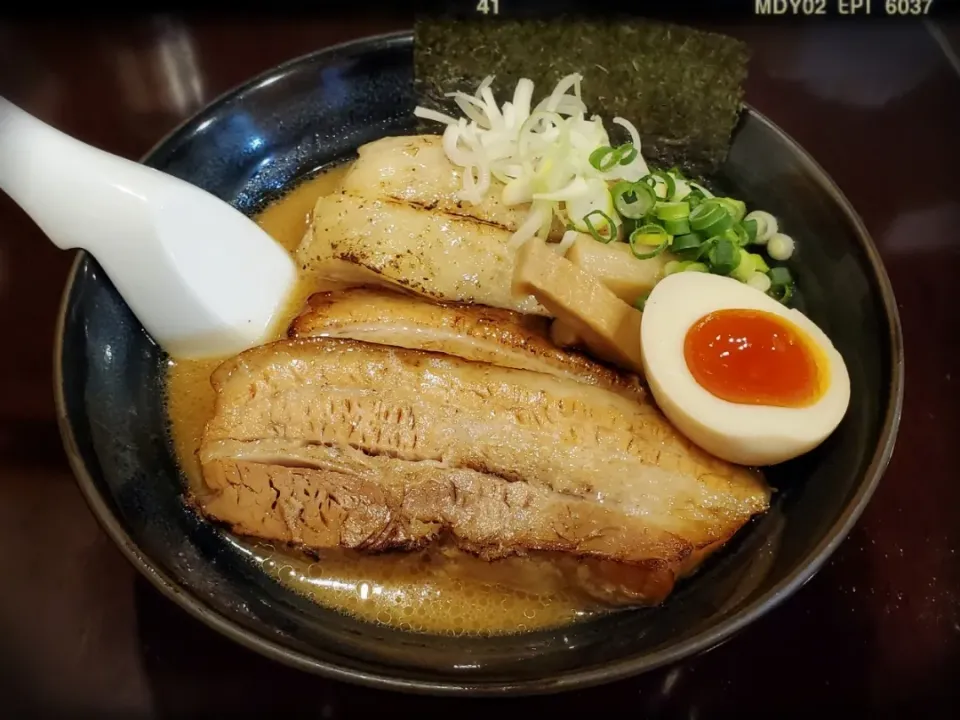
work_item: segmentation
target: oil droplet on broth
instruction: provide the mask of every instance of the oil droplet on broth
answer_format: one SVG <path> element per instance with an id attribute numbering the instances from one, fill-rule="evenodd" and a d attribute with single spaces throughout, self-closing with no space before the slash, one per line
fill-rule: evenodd
<path id="1" fill-rule="evenodd" d="M 538 593 L 526 592 L 482 579 L 488 563 L 465 555 L 433 550 L 416 553 L 393 553 L 373 556 L 347 551 L 326 551 L 318 558 L 306 557 L 291 549 L 276 548 L 273 544 L 230 537 L 235 547 L 279 582 L 322 605 L 368 621 L 416 632 L 456 635 L 486 635 L 512 633 L 567 624 L 601 611 L 570 589 L 555 584 Z M 167 376 L 167 404 L 171 439 L 190 491 L 201 498 L 205 490 L 197 454 L 205 423 L 213 414 L 215 397 L 209 378 L 223 359 L 171 362 Z M 296 249 L 308 227 L 316 199 L 335 190 L 347 167 L 342 165 L 304 182 L 266 209 L 255 220 L 290 253 Z M 299 287 L 278 330 L 279 337 L 305 303 L 309 287 Z M 516 572 L 537 572 L 533 562 L 526 568 L 520 560 Z"/>

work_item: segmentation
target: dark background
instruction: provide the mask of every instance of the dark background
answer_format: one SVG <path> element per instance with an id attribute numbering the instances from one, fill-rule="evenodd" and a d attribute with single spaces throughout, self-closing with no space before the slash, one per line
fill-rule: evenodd
<path id="1" fill-rule="evenodd" d="M 958 133 L 960 129 L 960 26 L 923 23 L 864 23 L 853 20 L 757 23 L 742 15 L 715 28 L 749 41 L 754 51 L 746 99 L 791 134 L 818 159 L 860 212 L 884 257 L 898 300 L 906 345 L 906 395 L 899 442 L 890 469 L 861 521 L 827 566 L 789 601 L 720 648 L 672 668 L 618 684 L 558 697 L 489 701 L 416 698 L 335 684 L 275 665 L 216 635 L 166 600 L 136 574 L 100 530 L 75 487 L 57 433 L 51 385 L 53 324 L 71 255 L 58 251 L 11 201 L 0 195 L 0 568 L 0 713 L 110 717 L 303 714 L 325 718 L 373 715 L 483 717 L 508 710 L 564 717 L 604 714 L 668 718 L 757 717 L 793 718 L 830 711 L 850 716 L 952 717 L 960 712 L 960 476 L 953 463 L 958 440 L 960 205 Z M 34 18 L 0 20 L 0 94 L 68 133 L 122 156 L 139 157 L 176 123 L 228 88 L 286 59 L 347 39 L 408 26 L 397 13 L 299 14 L 282 20 L 253 14 L 84 19 L 79 13 L 44 21 Z"/>

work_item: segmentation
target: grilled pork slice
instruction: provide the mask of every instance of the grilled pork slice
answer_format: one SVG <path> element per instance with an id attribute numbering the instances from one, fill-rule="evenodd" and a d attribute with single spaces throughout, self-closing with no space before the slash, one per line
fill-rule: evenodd
<path id="1" fill-rule="evenodd" d="M 514 295 L 511 287 L 516 251 L 509 247 L 510 233 L 502 228 L 473 219 L 451 215 L 391 201 L 344 194 L 336 194 L 320 198 L 315 206 L 312 225 L 297 251 L 297 259 L 303 271 L 320 285 L 328 281 L 383 285 L 439 300 L 476 303 L 527 313 L 547 314 L 532 296 Z"/>
<path id="2" fill-rule="evenodd" d="M 462 186 L 461 170 L 449 162 L 443 148 L 442 137 L 437 135 L 387 137 L 361 146 L 358 151 L 359 156 L 343 179 L 341 189 L 348 194 L 374 197 L 412 204 L 422 208 L 474 219 L 499 227 L 512 233 L 521 225 L 529 209 L 527 204 L 509 207 L 502 203 L 501 196 L 503 185 L 494 179 L 490 190 L 482 203 L 476 205 L 458 200 L 457 195 Z"/>
<path id="3" fill-rule="evenodd" d="M 541 549 L 637 567 L 651 575 L 643 599 L 655 603 L 698 558 L 729 539 L 752 515 L 768 508 L 769 489 L 758 475 L 708 456 L 676 433 L 651 404 L 634 402 L 608 390 L 536 372 L 467 361 L 455 357 L 353 341 L 319 338 L 287 341 L 250 350 L 223 364 L 212 377 L 217 395 L 216 413 L 207 425 L 200 453 L 210 495 L 201 500 L 204 512 L 243 533 L 318 548 L 339 546 L 370 551 L 418 548 L 448 535 L 462 548 L 490 559 Z"/>
<path id="4" fill-rule="evenodd" d="M 567 583 L 608 604 L 657 603 L 668 595 L 681 569 L 649 555 L 663 555 L 663 550 L 652 551 L 648 544 L 654 541 L 641 519 L 627 518 L 601 505 L 539 490 L 524 483 L 511 483 L 474 471 L 384 458 L 363 458 L 359 451 L 321 446 L 302 453 L 279 447 L 283 441 L 262 441 L 243 444 L 232 441 L 209 449 L 205 466 L 206 480 L 214 494 L 203 508 L 208 515 L 231 523 L 235 532 L 315 549 L 345 548 L 367 552 L 417 549 L 449 536 L 458 547 L 493 563 L 484 575 L 492 584 L 513 585 L 502 575 L 518 568 L 501 562 L 519 553 L 547 551 Z M 521 588 L 529 578 L 512 578 Z M 680 543 L 664 550 L 676 553 Z M 585 554 L 577 566 L 570 562 Z"/>
<path id="5" fill-rule="evenodd" d="M 470 360 L 536 371 L 604 388 L 638 401 L 644 400 L 644 390 L 636 376 L 617 372 L 577 352 L 560 349 L 549 340 L 549 321 L 545 318 L 477 305 L 439 304 L 404 294 L 373 288 L 355 288 L 349 290 L 316 294 L 309 299 L 308 308 L 291 324 L 289 337 L 326 337 L 350 339 L 412 349 L 438 352 Z"/>
<path id="6" fill-rule="evenodd" d="M 231 488 L 256 488 L 258 502 L 270 504 L 254 516 L 242 516 L 234 528 L 241 532 L 319 548 L 340 546 L 373 552 L 394 549 L 414 550 L 437 539 L 442 531 L 452 532 L 460 547 L 488 558 L 498 558 L 526 549 L 577 552 L 635 562 L 657 559 L 663 555 L 683 552 L 682 542 L 650 527 L 639 517 L 625 517 L 614 508 L 575 497 L 570 497 L 522 482 L 509 482 L 480 471 L 446 467 L 436 461 L 409 461 L 382 456 L 366 457 L 362 451 L 348 446 L 310 446 L 288 441 L 267 440 L 242 442 L 232 441 L 215 442 L 203 451 L 209 484 L 223 491 L 219 501 L 230 495 Z M 206 507 L 213 512 L 215 501 Z"/>

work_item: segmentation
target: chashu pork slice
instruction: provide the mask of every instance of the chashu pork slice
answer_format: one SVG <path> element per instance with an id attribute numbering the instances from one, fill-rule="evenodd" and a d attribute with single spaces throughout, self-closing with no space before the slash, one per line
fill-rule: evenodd
<path id="1" fill-rule="evenodd" d="M 517 251 L 510 246 L 510 231 L 478 220 L 389 200 L 340 193 L 319 198 L 315 206 L 311 226 L 297 250 L 296 257 L 306 279 L 321 288 L 327 283 L 381 285 L 442 301 L 475 303 L 527 313 L 547 315 L 547 311 L 530 295 L 518 295 L 513 292 L 512 283 Z"/>
<path id="2" fill-rule="evenodd" d="M 503 185 L 492 178 L 492 185 L 483 202 L 477 205 L 461 201 L 457 196 L 462 187 L 462 171 L 447 159 L 443 146 L 442 136 L 436 135 L 388 136 L 358 148 L 358 157 L 342 180 L 341 189 L 348 194 L 389 199 L 418 206 L 422 208 L 475 219 L 513 232 L 522 224 L 530 205 L 506 206 L 501 199 Z"/>
<path id="3" fill-rule="evenodd" d="M 652 575 L 646 601 L 658 601 L 700 558 L 730 538 L 753 515 L 768 508 L 770 491 L 759 475 L 708 456 L 680 436 L 651 404 L 634 402 L 608 390 L 536 372 L 467 361 L 455 357 L 353 341 L 321 338 L 283 341 L 248 351 L 222 364 L 212 377 L 217 395 L 215 414 L 206 427 L 199 455 L 210 494 L 201 500 L 203 512 L 243 533 L 319 549 L 337 546 L 372 551 L 420 548 L 443 537 L 488 559 L 542 550 L 637 567 Z"/>
<path id="4" fill-rule="evenodd" d="M 355 288 L 343 291 L 319 293 L 310 297 L 307 309 L 290 325 L 289 337 L 325 337 L 349 339 L 412 349 L 439 352 L 469 360 L 540 372 L 601 387 L 637 401 L 645 399 L 643 387 L 636 375 L 618 372 L 578 352 L 558 348 L 550 339 L 549 321 L 545 318 L 477 305 L 436 303 L 409 295 L 376 288 Z"/>

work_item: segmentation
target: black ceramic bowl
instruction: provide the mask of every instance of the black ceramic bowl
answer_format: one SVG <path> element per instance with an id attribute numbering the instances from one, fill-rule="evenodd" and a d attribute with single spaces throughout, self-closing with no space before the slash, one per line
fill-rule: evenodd
<path id="1" fill-rule="evenodd" d="M 252 649 L 293 666 L 345 680 L 404 690 L 450 693 L 546 692 L 610 681 L 674 661 L 716 645 L 782 601 L 816 572 L 861 514 L 892 452 L 902 393 L 902 349 L 895 303 L 881 262 L 859 219 L 824 172 L 792 141 L 766 119 L 747 110 L 720 179 L 735 194 L 776 213 L 800 243 L 795 263 L 806 311 L 828 333 L 848 363 L 852 386 L 851 409 L 835 434 L 814 453 L 770 471 L 771 483 L 781 490 L 771 511 L 746 529 L 693 579 L 681 585 L 662 608 L 621 612 L 562 629 L 497 638 L 456 639 L 400 632 L 359 621 L 320 607 L 287 590 L 252 565 L 227 540 L 223 531 L 202 521 L 184 505 L 176 461 L 167 438 L 162 386 L 165 361 L 93 259 L 81 253 L 70 276 L 61 310 L 56 357 L 56 391 L 63 438 L 82 491 L 105 529 L 140 571 L 165 594 L 207 624 Z M 295 60 L 222 97 L 167 137 L 144 159 L 147 164 L 188 180 L 251 214 L 321 166 L 349 157 L 361 143 L 413 129 L 412 40 L 405 34 L 361 40 Z"/>

